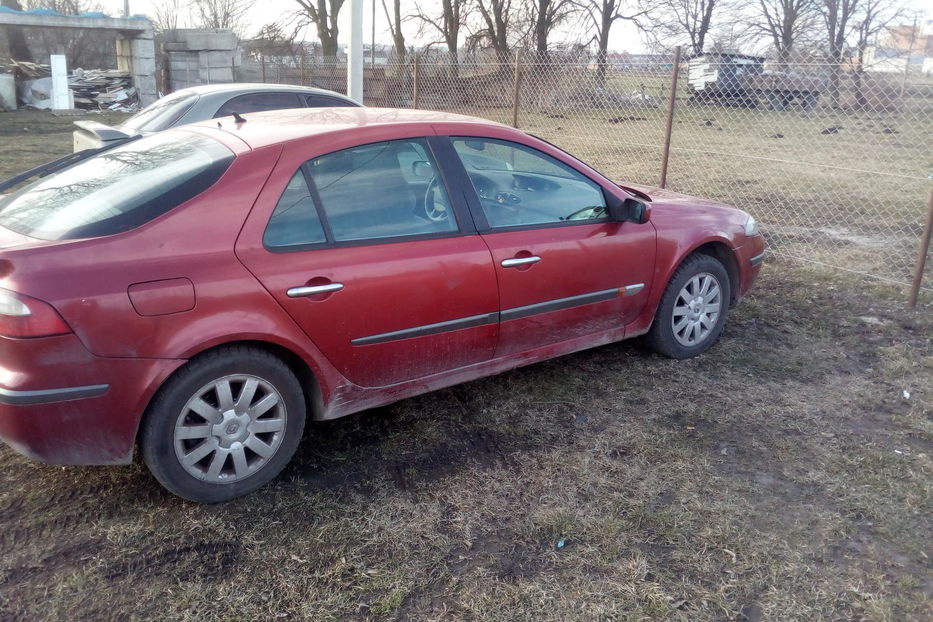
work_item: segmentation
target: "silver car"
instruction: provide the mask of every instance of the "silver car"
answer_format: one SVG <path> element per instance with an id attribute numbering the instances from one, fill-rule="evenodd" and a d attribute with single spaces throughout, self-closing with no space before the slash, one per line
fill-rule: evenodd
<path id="1" fill-rule="evenodd" d="M 231 115 L 270 110 L 309 107 L 358 107 L 359 103 L 341 94 L 324 89 L 278 84 L 229 83 L 197 86 L 180 90 L 163 97 L 131 117 L 118 127 L 111 127 L 95 121 L 75 121 L 79 129 L 73 132 L 73 152 L 89 149 L 97 149 L 133 136 L 146 135 L 180 125 Z"/>

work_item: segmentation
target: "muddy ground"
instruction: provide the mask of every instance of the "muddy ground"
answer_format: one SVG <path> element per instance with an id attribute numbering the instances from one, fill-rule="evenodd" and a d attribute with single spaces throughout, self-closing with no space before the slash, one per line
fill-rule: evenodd
<path id="1" fill-rule="evenodd" d="M 730 620 L 746 622 L 770 620 L 929 620 L 933 614 L 933 511 L 933 314 L 928 300 L 913 313 L 902 308 L 903 292 L 842 274 L 771 261 L 753 294 L 732 313 L 721 342 L 707 354 L 689 361 L 668 361 L 629 343 L 610 345 L 308 428 L 306 440 L 280 479 L 254 495 L 216 507 L 191 504 L 163 492 L 142 467 L 64 467 L 36 464 L 0 445 L 0 620 Z M 25 168 L 1 129 L 4 173 Z M 63 123 L 44 140 L 67 153 Z"/>

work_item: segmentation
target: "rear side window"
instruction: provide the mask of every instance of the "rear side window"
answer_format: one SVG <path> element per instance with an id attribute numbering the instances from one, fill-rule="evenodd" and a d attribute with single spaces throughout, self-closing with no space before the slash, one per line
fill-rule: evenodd
<path id="1" fill-rule="evenodd" d="M 214 117 L 231 116 L 234 112 L 241 114 L 264 111 L 305 107 L 296 93 L 270 93 L 254 93 L 242 95 L 232 98 L 220 107 Z"/>
<path id="2" fill-rule="evenodd" d="M 153 132 L 165 130 L 173 126 L 194 104 L 198 100 L 199 96 L 193 93 L 181 91 L 160 99 L 130 118 L 122 124 L 122 128 L 135 130 L 139 132 Z"/>
<path id="3" fill-rule="evenodd" d="M 302 170 L 298 170 L 293 176 L 279 200 L 264 233 L 263 242 L 267 248 L 286 250 L 326 242 L 326 236 Z"/>
<path id="4" fill-rule="evenodd" d="M 342 99 L 328 96 L 318 95 L 306 95 L 307 107 L 359 107 L 356 103 Z"/>
<path id="5" fill-rule="evenodd" d="M 63 171 L 40 180 L 0 200 L 0 226 L 28 236 L 52 240 L 74 239 L 110 235 L 133 229 L 168 211 L 205 190 L 216 182 L 234 159 L 234 153 L 214 139 L 185 132 L 171 131 L 140 139 L 95 156 Z"/>
<path id="6" fill-rule="evenodd" d="M 455 232 L 458 228 L 443 181 L 437 173 L 437 168 L 423 139 L 405 139 L 362 145 L 314 158 L 307 165 L 335 242 L 346 242 Z"/>

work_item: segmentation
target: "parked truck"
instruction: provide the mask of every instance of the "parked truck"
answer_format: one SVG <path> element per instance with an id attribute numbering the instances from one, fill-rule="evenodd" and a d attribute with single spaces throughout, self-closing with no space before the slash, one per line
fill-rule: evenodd
<path id="1" fill-rule="evenodd" d="M 770 110 L 783 110 L 794 103 L 804 110 L 814 109 L 825 82 L 817 76 L 796 74 L 791 72 L 765 70 L 763 57 L 732 53 L 707 53 L 691 57 L 688 62 L 688 88 L 694 101 L 707 102 L 713 101 L 748 107 L 762 106 Z"/>

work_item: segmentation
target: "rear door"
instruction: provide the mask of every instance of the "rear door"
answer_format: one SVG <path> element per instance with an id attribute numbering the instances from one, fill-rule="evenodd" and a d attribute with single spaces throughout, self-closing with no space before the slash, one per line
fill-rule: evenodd
<path id="1" fill-rule="evenodd" d="M 337 369 L 351 381 L 361 386 L 385 386 L 493 358 L 497 334 L 497 284 L 488 249 L 476 232 L 465 205 L 452 201 L 426 139 L 413 138 L 356 145 L 296 163 L 295 146 L 289 146 L 264 190 L 237 245 L 237 254 Z"/>
<path id="2" fill-rule="evenodd" d="M 500 332 L 497 357 L 612 330 L 621 339 L 625 325 L 633 320 L 645 305 L 654 267 L 655 231 L 651 224 L 610 222 L 606 210 L 605 192 L 611 191 L 554 156 L 525 144 L 473 136 L 452 137 L 450 142 L 474 187 L 473 216 L 492 255 L 500 292 Z"/>

